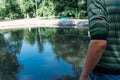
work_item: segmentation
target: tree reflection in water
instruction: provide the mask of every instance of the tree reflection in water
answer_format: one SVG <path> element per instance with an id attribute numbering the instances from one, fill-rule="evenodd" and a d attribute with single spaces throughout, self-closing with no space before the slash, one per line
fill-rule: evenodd
<path id="1" fill-rule="evenodd" d="M 87 38 L 84 36 L 80 36 L 79 34 L 79 36 L 75 34 L 70 34 L 72 35 L 68 34 L 65 34 L 63 31 L 63 29 L 61 33 L 61 28 L 60 31 L 58 29 L 58 33 L 57 33 L 52 41 L 53 50 L 54 50 L 57 56 L 58 62 L 61 57 L 64 61 L 65 61 L 70 64 L 72 64 L 72 68 L 74 72 L 75 76 L 73 77 L 69 76 L 69 74 L 67 74 L 57 78 L 57 77 L 55 77 L 56 79 L 54 80 L 78 80 L 79 77 L 81 72 L 82 66 L 83 68 L 86 53 L 89 40 L 87 36 Z M 63 32 L 64 34 L 62 34 Z"/>
<path id="2" fill-rule="evenodd" d="M 16 43 L 17 44 L 16 45 L 8 43 L 10 42 L 6 40 L 5 39 L 3 35 L 4 34 L 0 34 L 0 80 L 18 80 L 16 76 L 16 74 L 19 72 L 20 68 L 19 70 L 20 66 L 18 63 L 18 62 L 15 52 L 16 54 L 19 50 L 20 49 L 15 49 L 13 53 L 13 51 L 11 51 L 12 46 L 16 46 L 16 48 L 20 48 L 20 47 L 17 43 L 19 43 L 19 41 L 14 40 L 17 41 L 12 43 Z"/>
<path id="3" fill-rule="evenodd" d="M 59 63 L 59 59 L 61 59 L 68 63 L 72 65 L 72 70 L 73 70 L 75 75 L 73 76 L 68 75 L 70 74 L 62 75 L 63 76 L 54 75 L 53 80 L 77 80 L 81 72 L 81 70 L 83 66 L 85 57 L 88 44 L 89 40 L 88 41 L 88 37 L 86 37 L 86 30 L 76 29 L 78 30 L 72 29 L 64 29 L 46 28 L 38 28 L 34 29 L 30 29 L 32 30 L 25 29 L 21 30 L 9 31 L 9 39 L 5 39 L 3 35 L 4 34 L 0 34 L 0 70 L 0 80 L 18 80 L 16 76 L 16 75 L 19 71 L 21 66 L 18 62 L 16 55 L 17 54 L 19 54 L 23 43 L 23 40 L 27 42 L 32 45 L 36 44 L 36 42 L 40 53 L 42 53 L 44 50 L 43 43 L 48 42 L 49 42 L 52 44 L 52 48 L 56 55 L 56 59 Z M 83 32 L 85 32 L 84 34 L 83 35 Z M 80 31 L 84 31 L 82 32 Z M 82 37 L 81 34 L 82 33 Z"/>

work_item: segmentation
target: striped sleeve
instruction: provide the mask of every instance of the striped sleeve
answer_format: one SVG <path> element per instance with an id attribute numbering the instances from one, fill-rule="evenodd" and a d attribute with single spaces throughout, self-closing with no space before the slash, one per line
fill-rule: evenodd
<path id="1" fill-rule="evenodd" d="M 93 36 L 99 34 L 105 34 L 106 35 L 108 30 L 109 24 L 108 26 L 107 16 L 107 12 L 105 4 L 103 0 L 88 0 L 87 3 L 88 16 L 89 22 L 89 27 L 90 35 Z"/>

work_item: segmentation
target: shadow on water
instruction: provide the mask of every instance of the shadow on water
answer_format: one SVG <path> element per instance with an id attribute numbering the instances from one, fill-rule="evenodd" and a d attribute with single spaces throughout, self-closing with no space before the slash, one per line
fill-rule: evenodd
<path id="1" fill-rule="evenodd" d="M 28 80 L 78 80 L 79 76 L 80 76 L 81 70 L 84 64 L 84 61 L 88 44 L 89 40 L 89 39 L 87 36 L 86 30 L 80 29 L 75 29 L 69 28 L 64 29 L 48 28 L 35 28 L 37 29 L 33 29 L 29 30 L 29 29 L 16 30 L 2 31 L 0 35 L 0 58 L 0 79 L 5 80 L 23 80 L 21 76 L 20 78 L 21 75 L 25 76 L 26 75 L 24 74 L 30 72 L 31 68 L 33 71 L 36 71 L 36 73 L 32 73 L 33 76 L 34 74 L 34 77 Z M 31 48 L 32 49 L 36 46 L 34 53 L 34 57 L 33 55 L 29 60 L 38 59 L 39 59 L 38 62 L 42 62 L 40 61 L 44 62 L 42 64 L 34 62 L 35 63 L 34 65 L 36 65 L 38 64 L 38 66 L 50 65 L 51 64 L 53 66 L 51 62 L 48 64 L 44 64 L 47 63 L 42 56 L 46 55 L 46 49 L 48 53 L 47 55 L 50 55 L 51 53 L 51 56 L 49 56 L 50 60 L 54 60 L 55 63 L 53 63 L 54 64 L 56 64 L 53 68 L 52 71 L 50 67 L 51 67 L 52 66 L 45 67 L 44 68 L 46 69 L 35 68 L 37 69 L 33 68 L 27 67 L 29 69 L 28 72 L 25 72 L 26 67 L 26 66 L 24 65 L 29 65 L 28 63 L 24 64 L 26 60 L 30 63 L 33 63 L 31 62 L 29 62 L 27 57 L 24 61 L 20 62 L 20 59 L 19 57 L 24 54 L 27 54 L 25 50 L 29 49 L 29 53 L 30 53 L 31 53 L 29 47 L 26 47 L 28 43 L 31 47 Z M 60 71 L 59 68 L 65 65 L 68 65 Z M 45 77 L 49 74 L 51 75 L 50 78 Z M 38 53 L 35 58 L 35 54 L 36 51 L 38 51 Z M 71 73 L 66 69 L 70 68 Z M 40 74 L 44 73 L 46 75 L 41 75 Z M 39 76 L 40 77 L 36 77 L 36 75 L 40 75 Z M 45 44 L 47 44 L 46 48 L 45 45 Z M 49 46 L 51 46 L 50 50 L 49 47 Z M 52 57 L 55 56 L 55 59 Z M 55 74 L 53 73 L 52 72 L 56 72 Z M 26 49 L 24 49 L 24 45 L 25 47 Z M 28 57 L 31 55 L 32 54 L 29 54 L 29 56 Z M 37 70 L 41 70 L 40 72 Z M 21 58 L 23 60 L 24 56 L 23 58 Z M 48 69 L 48 71 L 45 70 Z M 50 71 L 51 71 L 51 73 L 49 73 Z M 21 52 L 24 51 L 23 53 Z M 30 67 L 33 67 L 33 65 L 32 66 Z M 41 71 L 44 70 L 43 72 Z"/>

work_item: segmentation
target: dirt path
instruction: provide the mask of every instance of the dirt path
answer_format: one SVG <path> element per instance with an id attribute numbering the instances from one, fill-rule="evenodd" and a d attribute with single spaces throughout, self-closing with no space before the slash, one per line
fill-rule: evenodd
<path id="1" fill-rule="evenodd" d="M 0 29 L 5 29 L 20 28 L 25 28 L 40 27 L 49 27 L 64 28 L 73 28 L 71 27 L 75 28 L 83 26 L 87 26 L 88 24 L 88 20 L 86 19 L 57 19 L 43 20 L 35 18 L 31 18 L 33 19 L 26 19 L 16 20 L 6 21 L 0 22 Z"/>

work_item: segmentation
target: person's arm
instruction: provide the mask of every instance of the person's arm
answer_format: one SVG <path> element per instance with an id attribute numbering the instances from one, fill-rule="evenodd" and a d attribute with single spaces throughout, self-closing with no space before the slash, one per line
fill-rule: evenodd
<path id="1" fill-rule="evenodd" d="M 89 45 L 86 59 L 85 65 L 81 74 L 81 76 L 79 80 L 87 80 L 89 74 L 93 69 L 101 57 L 102 54 L 106 46 L 107 42 L 106 40 L 91 40 Z"/>
<path id="2" fill-rule="evenodd" d="M 82 71 L 81 76 L 79 79 L 80 80 L 87 80 L 89 73 L 91 72 L 98 62 L 100 60 L 101 56 L 102 55 L 107 43 L 107 36 L 109 28 L 108 17 L 108 13 L 106 9 L 106 2 L 105 4 L 104 0 L 87 0 L 87 4 L 88 16 L 89 26 L 89 30 L 91 38 L 91 41 L 90 41 L 87 53 L 87 55 L 84 67 Z"/>

